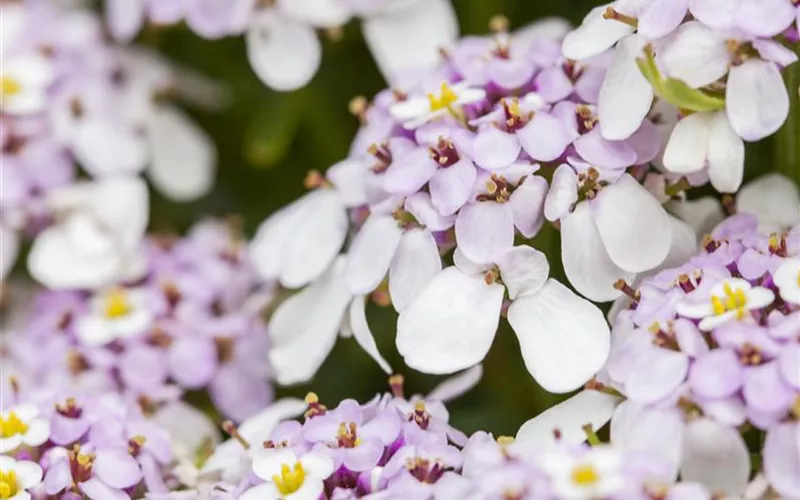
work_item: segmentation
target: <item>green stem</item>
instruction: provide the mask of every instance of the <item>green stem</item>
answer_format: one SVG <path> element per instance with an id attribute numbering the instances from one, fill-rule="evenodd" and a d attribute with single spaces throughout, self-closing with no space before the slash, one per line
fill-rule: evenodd
<path id="1" fill-rule="evenodd" d="M 776 135 L 775 145 L 776 149 L 776 170 L 792 178 L 796 183 L 800 184 L 800 67 L 800 63 L 796 63 L 786 68 L 784 76 L 791 101 L 791 108 L 786 122 Z"/>
<path id="2" fill-rule="evenodd" d="M 602 442 L 594 431 L 591 424 L 585 424 L 582 428 L 587 438 L 588 443 L 592 446 L 602 445 Z"/>

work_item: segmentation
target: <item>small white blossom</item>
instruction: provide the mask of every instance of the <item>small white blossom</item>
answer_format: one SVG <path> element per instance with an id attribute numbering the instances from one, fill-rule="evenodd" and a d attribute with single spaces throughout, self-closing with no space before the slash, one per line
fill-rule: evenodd
<path id="1" fill-rule="evenodd" d="M 50 435 L 50 425 L 47 419 L 39 417 L 39 410 L 35 405 L 21 404 L 10 408 L 0 413 L 0 453 L 7 453 L 14 450 L 22 445 L 37 446 L 47 441 Z"/>
<path id="2" fill-rule="evenodd" d="M 0 75 L 0 108 L 3 112 L 16 115 L 31 114 L 44 111 L 48 105 L 47 90 L 54 78 L 52 64 L 45 56 L 36 53 L 32 53 L 2 60 L 2 71 Z"/>
<path id="3" fill-rule="evenodd" d="M 573 499 L 573 500 L 611 497 L 625 485 L 622 456 L 618 451 L 608 447 L 594 447 L 582 455 L 576 456 L 563 451 L 553 451 L 544 456 L 541 464 L 544 470 L 550 475 L 553 482 L 553 487 L 558 498 Z"/>
<path id="4" fill-rule="evenodd" d="M 748 281 L 737 278 L 732 278 L 715 285 L 711 290 L 708 298 L 702 302 L 695 302 L 687 301 L 680 303 L 677 307 L 677 313 L 688 318 L 700 319 L 699 328 L 704 331 L 709 331 L 733 319 L 743 319 L 749 316 L 748 312 L 760 309 L 767 306 L 773 302 L 775 296 L 771 290 L 761 287 L 753 287 Z"/>
<path id="5" fill-rule="evenodd" d="M 461 112 L 460 108 L 465 105 L 479 101 L 486 97 L 485 91 L 479 88 L 473 87 L 466 83 L 458 83 L 451 86 L 444 81 L 437 92 L 430 92 L 424 97 L 413 97 L 395 104 L 390 109 L 391 115 L 397 120 L 403 122 L 404 127 L 408 129 L 415 129 L 435 119 L 449 115 L 459 117 Z"/>
<path id="6" fill-rule="evenodd" d="M 4 500 L 31 500 L 31 495 L 30 491 L 42 482 L 43 472 L 39 465 L 33 461 L 21 460 L 16 460 L 8 456 L 0 456 L 0 497 Z"/>
<path id="7" fill-rule="evenodd" d="M 331 459 L 321 454 L 310 452 L 299 458 L 290 449 L 281 450 L 265 450 L 254 457 L 253 462 L 253 473 L 267 482 L 249 490 L 241 496 L 241 500 L 274 500 L 278 499 L 297 500 L 316 500 L 321 496 L 324 490 L 323 481 L 334 471 L 334 465 Z"/>
<path id="8" fill-rule="evenodd" d="M 145 290 L 137 289 L 127 289 L 123 287 L 115 287 L 99 293 L 92 298 L 89 315 L 80 319 L 76 326 L 76 332 L 82 343 L 88 346 L 101 346 L 118 339 L 127 338 L 142 333 L 152 324 L 154 317 L 147 303 L 147 294 Z"/>

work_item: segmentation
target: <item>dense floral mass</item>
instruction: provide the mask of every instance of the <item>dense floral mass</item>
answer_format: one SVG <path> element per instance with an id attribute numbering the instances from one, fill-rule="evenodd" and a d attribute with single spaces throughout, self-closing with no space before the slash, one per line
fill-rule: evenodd
<path id="1" fill-rule="evenodd" d="M 471 17 L 449 0 L 151 0 L 0 0 L 0 293 L 0 500 L 592 500 L 800 500 L 800 203 L 797 123 L 800 6 L 796 0 L 617 0 L 592 10 L 576 28 L 563 19 L 491 18 L 489 35 L 459 38 L 458 18 Z M 336 115 L 327 108 L 345 68 L 313 82 L 327 52 L 346 52 L 357 19 L 371 59 L 389 85 L 372 98 L 355 97 L 348 108 L 359 125 L 345 158 L 326 169 L 304 158 L 306 194 L 261 220 L 237 187 L 245 177 L 215 183 L 217 154 L 231 158 L 231 140 L 202 130 L 177 103 L 196 105 L 200 115 L 256 95 L 230 78 L 241 73 L 277 92 L 265 93 L 271 119 L 248 130 L 264 155 L 294 142 L 310 152 L 326 141 L 343 146 Z M 167 30 L 193 40 L 239 51 L 246 71 L 238 72 L 235 55 L 206 74 L 170 62 L 174 43 Z M 354 399 L 373 378 L 360 373 L 364 364 L 333 350 L 338 338 L 351 338 L 389 377 L 389 390 L 362 404 Z M 172 221 L 163 203 L 194 201 L 208 194 L 201 209 L 212 214 L 233 203 L 245 216 L 210 218 L 189 205 L 193 223 Z M 412 371 L 448 377 L 426 395 L 407 396 L 404 376 Z M 518 398 L 526 416 L 486 421 L 499 394 Z M 295 400 L 280 387 L 310 382 L 320 391 Z M 509 326 L 515 335 L 510 354 L 494 342 Z M 389 324 L 375 320 L 373 303 L 388 309 Z M 464 406 L 450 402 L 481 385 Z M 495 431 L 518 428 L 513 439 Z"/>

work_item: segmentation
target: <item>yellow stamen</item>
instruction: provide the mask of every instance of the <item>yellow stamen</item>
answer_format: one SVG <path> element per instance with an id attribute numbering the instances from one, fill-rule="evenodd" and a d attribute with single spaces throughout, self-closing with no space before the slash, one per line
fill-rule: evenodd
<path id="1" fill-rule="evenodd" d="M 4 471 L 0 470 L 0 499 L 7 499 L 12 498 L 19 492 L 19 484 L 14 470 Z"/>
<path id="2" fill-rule="evenodd" d="M 16 80 L 11 77 L 7 76 L 2 76 L 0 79 L 0 95 L 5 97 L 12 96 L 19 94 L 22 90 L 22 85 Z"/>
<path id="3" fill-rule="evenodd" d="M 575 467 L 571 474 L 571 478 L 574 483 L 581 486 L 590 486 L 596 483 L 600 480 L 600 477 L 596 470 L 592 465 L 584 464 Z"/>
<path id="4" fill-rule="evenodd" d="M 735 311 L 738 319 L 742 319 L 746 314 L 747 297 L 743 289 L 739 289 L 733 290 L 729 283 L 723 283 L 723 296 L 711 296 L 712 309 L 715 315 L 720 315 L 729 312 Z"/>
<path id="5" fill-rule="evenodd" d="M 117 319 L 126 316 L 131 312 L 133 308 L 130 303 L 128 296 L 124 289 L 119 288 L 112 291 L 104 298 L 105 306 L 105 316 L 109 319 Z"/>
<path id="6" fill-rule="evenodd" d="M 272 476 L 272 480 L 279 492 L 283 495 L 288 495 L 296 492 L 302 487 L 305 477 L 305 472 L 301 463 L 300 462 L 296 462 L 293 468 L 286 464 L 282 464 L 281 473 Z"/>
<path id="7" fill-rule="evenodd" d="M 14 411 L 10 411 L 7 418 L 0 417 L 0 437 L 7 438 L 19 434 L 24 434 L 28 429 L 28 425 L 19 418 Z"/>
<path id="8" fill-rule="evenodd" d="M 507 436 L 499 436 L 496 440 L 498 444 L 503 445 L 503 446 L 513 444 L 515 440 L 513 437 Z"/>
<path id="9" fill-rule="evenodd" d="M 450 88 L 446 82 L 442 82 L 440 89 L 440 92 L 438 96 L 434 93 L 430 93 L 427 95 L 431 111 L 436 111 L 444 109 L 450 109 L 457 100 L 458 98 L 454 91 Z"/>

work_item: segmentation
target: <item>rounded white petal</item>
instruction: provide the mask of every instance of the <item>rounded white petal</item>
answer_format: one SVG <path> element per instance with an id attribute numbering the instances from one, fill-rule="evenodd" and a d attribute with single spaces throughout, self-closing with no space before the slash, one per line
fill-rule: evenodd
<path id="1" fill-rule="evenodd" d="M 610 140 L 622 140 L 628 138 L 640 128 L 641 124 L 649 112 L 654 98 L 653 91 L 649 83 L 642 74 L 636 63 L 637 58 L 641 56 L 644 41 L 639 37 L 633 35 L 622 40 L 616 48 L 598 97 L 598 113 L 600 121 L 600 127 L 603 137 Z"/>
<path id="2" fill-rule="evenodd" d="M 238 498 L 238 500 L 278 500 L 282 499 L 282 495 L 274 484 L 270 482 L 266 482 L 252 487 L 243 492 Z"/>
<path id="3" fill-rule="evenodd" d="M 671 201 L 666 205 L 670 211 L 679 217 L 693 228 L 698 237 L 710 233 L 713 228 L 725 218 L 721 205 L 717 199 L 710 197 L 703 197 L 693 200 Z"/>
<path id="4" fill-rule="evenodd" d="M 605 364 L 610 348 L 610 332 L 603 313 L 594 305 L 580 297 L 557 281 L 549 279 L 537 293 L 518 298 L 509 307 L 508 320 L 517 335 L 525 365 L 533 377 L 542 387 L 550 392 L 562 393 L 577 389 L 592 377 Z"/>
<path id="5" fill-rule="evenodd" d="M 407 7 L 371 16 L 363 21 L 362 30 L 369 48 L 384 77 L 390 82 L 406 71 L 433 67 L 440 62 L 440 49 L 449 47 L 458 36 L 458 25 L 454 9 L 450 0 L 431 0 L 424 2 L 410 2 Z"/>
<path id="6" fill-rule="evenodd" d="M 468 276 L 455 267 L 448 267 L 436 276 L 409 307 L 399 313 L 397 328 L 397 348 L 408 366 L 426 373 L 440 374 L 451 373 L 470 367 L 480 362 L 489 350 L 498 326 L 504 291 L 503 286 L 496 284 L 487 285 L 482 276 Z"/>
<path id="7" fill-rule="evenodd" d="M 456 240 L 459 248 L 467 258 L 477 263 L 486 263 L 493 262 L 513 246 L 515 228 L 514 230 L 512 209 L 508 203 L 498 203 L 491 201 L 468 204 L 459 211 L 455 225 Z"/>
<path id="8" fill-rule="evenodd" d="M 698 236 L 692 226 L 673 216 L 669 216 L 672 240 L 669 252 L 666 258 L 651 274 L 658 270 L 674 268 L 683 265 L 698 253 Z"/>
<path id="9" fill-rule="evenodd" d="M 349 323 L 354 337 L 356 341 L 372 359 L 376 361 L 383 371 L 389 374 L 393 373 L 391 367 L 379 351 L 372 333 L 366 318 L 365 309 L 365 299 L 363 296 L 354 298 L 350 305 L 349 312 Z"/>
<path id="10" fill-rule="evenodd" d="M 731 125 L 738 135 L 747 141 L 755 141 L 770 135 L 779 129 L 788 115 L 790 103 L 788 93 L 780 72 L 774 63 L 757 59 L 751 59 L 731 69 L 728 76 L 726 94 L 726 109 Z"/>
<path id="11" fill-rule="evenodd" d="M 281 421 L 298 417 L 307 409 L 307 405 L 303 400 L 292 398 L 283 398 L 272 403 L 264 409 L 252 416 L 248 418 L 239 426 L 239 433 L 249 442 L 261 443 L 269 438 L 272 431 Z"/>
<path id="12" fill-rule="evenodd" d="M 727 73 L 730 55 L 726 47 L 725 39 L 700 22 L 692 21 L 682 24 L 659 54 L 666 71 L 667 76 L 682 80 L 691 87 L 696 88 L 702 87 L 716 81 Z"/>
<path id="13" fill-rule="evenodd" d="M 589 424 L 595 432 L 610 421 L 615 407 L 621 402 L 620 398 L 602 392 L 591 390 L 584 390 L 524 423 L 517 433 L 515 441 L 537 449 L 557 445 L 561 443 L 569 445 L 578 445 L 586 440 L 586 435 L 582 426 Z M 556 430 L 560 439 L 556 439 Z"/>
<path id="14" fill-rule="evenodd" d="M 710 182 L 716 190 L 722 193 L 735 193 L 741 185 L 744 171 L 745 149 L 743 141 L 731 127 L 727 117 L 724 113 L 719 112 L 714 114 L 711 124 L 708 147 L 708 161 Z"/>
<path id="15" fill-rule="evenodd" d="M 184 113 L 174 106 L 157 106 L 149 119 L 149 132 L 152 150 L 152 157 L 148 174 L 157 190 L 170 199 L 177 201 L 189 201 L 200 197 L 208 193 L 213 184 L 216 164 L 216 150 L 208 135 L 201 129 Z"/>
<path id="16" fill-rule="evenodd" d="M 577 177 L 573 169 L 568 164 L 562 164 L 555 170 L 549 191 L 546 196 L 544 207 L 544 214 L 547 220 L 552 221 L 558 220 L 566 214 L 574 203 L 578 201 L 578 192 Z"/>
<path id="17" fill-rule="evenodd" d="M 313 376 L 324 361 L 334 344 L 348 306 L 353 296 L 344 282 L 344 260 L 340 257 L 318 281 L 285 301 L 276 310 L 270 322 L 270 335 L 273 342 L 269 355 L 270 363 L 275 372 L 277 381 L 283 385 L 305 382 Z"/>
<path id="18" fill-rule="evenodd" d="M 246 35 L 246 44 L 248 60 L 257 76 L 268 86 L 280 91 L 293 90 L 304 86 L 314 77 L 321 60 L 321 44 L 313 28 L 280 15 L 273 9 L 265 8 L 254 14 Z"/>
<path id="19" fill-rule="evenodd" d="M 137 173 L 145 167 L 150 156 L 150 146 L 145 135 L 139 132 L 133 124 L 100 117 L 88 117 L 77 121 L 74 125 L 73 151 L 78 162 L 91 174 L 97 176 L 102 175 L 124 173 Z"/>
<path id="20" fill-rule="evenodd" d="M 437 244 L 431 232 L 424 229 L 414 228 L 404 233 L 389 269 L 389 290 L 393 306 L 398 311 L 405 309 L 419 294 L 425 287 L 442 269 L 442 264 Z"/>
<path id="21" fill-rule="evenodd" d="M 586 59 L 597 55 L 605 51 L 627 35 L 633 33 L 634 28 L 624 23 L 618 21 L 605 19 L 603 15 L 607 8 L 614 3 L 609 3 L 592 9 L 579 27 L 566 35 L 563 42 L 562 49 L 565 57 L 576 60 Z"/>
<path id="22" fill-rule="evenodd" d="M 257 452 L 253 458 L 253 473 L 258 477 L 267 481 L 271 481 L 273 476 L 281 474 L 282 465 L 288 465 L 292 468 L 297 461 L 297 457 L 293 450 L 289 449 L 264 449 Z"/>
<path id="23" fill-rule="evenodd" d="M 545 255 L 541 252 L 529 246 L 517 246 L 504 254 L 497 262 L 503 284 L 507 287 L 509 294 L 509 299 L 514 300 L 521 296 L 535 294 L 543 287 L 549 276 L 549 264 Z"/>
<path id="24" fill-rule="evenodd" d="M 284 14 L 291 18 L 292 20 L 322 28 L 333 28 L 341 26 L 349 20 L 350 16 L 348 11 L 345 7 L 346 3 L 336 0 L 277 0 L 276 4 L 278 9 Z"/>
<path id="25" fill-rule="evenodd" d="M 168 431 L 173 444 L 181 450 L 190 453 L 196 451 L 207 441 L 216 446 L 219 442 L 219 434 L 216 425 L 206 414 L 189 404 L 179 400 L 160 407 L 150 418 L 153 423 Z"/>
<path id="26" fill-rule="evenodd" d="M 455 375 L 445 380 L 432 389 L 425 398 L 427 400 L 436 400 L 446 402 L 466 393 L 477 385 L 481 379 L 483 374 L 483 368 L 480 364 Z"/>
<path id="27" fill-rule="evenodd" d="M 742 494 L 747 486 L 750 473 L 750 454 L 745 443 L 737 429 L 708 418 L 701 418 L 686 424 L 683 437 L 684 446 L 681 467 L 681 476 L 684 481 L 694 481 L 705 485 L 710 491 L 721 492 L 733 496 Z"/>
<path id="28" fill-rule="evenodd" d="M 590 202 L 597 229 L 611 260 L 622 269 L 632 272 L 639 272 L 651 269 L 662 263 L 668 254 L 672 238 L 669 218 L 657 199 L 628 174 L 624 174 L 617 182 L 602 189 L 595 199 Z"/>
<path id="29" fill-rule="evenodd" d="M 249 256 L 256 272 L 265 280 L 274 280 L 279 276 L 282 268 L 281 261 L 283 249 L 286 243 L 291 237 L 295 223 L 295 219 L 302 217 L 302 206 L 309 194 L 293 202 L 289 205 L 274 213 L 260 224 L 254 237 L 249 246 Z"/>
<path id="30" fill-rule="evenodd" d="M 678 121 L 671 134 L 664 152 L 663 159 L 664 166 L 669 172 L 685 174 L 696 172 L 705 168 L 709 151 L 709 142 L 714 113 L 694 113 Z"/>
<path id="31" fill-rule="evenodd" d="M 757 217 L 761 225 L 765 226 L 782 228 L 791 226 L 800 222 L 800 191 L 795 183 L 789 178 L 777 173 L 771 173 L 762 176 L 748 183 L 742 188 L 736 198 L 736 206 L 737 212 L 751 213 Z"/>
<path id="32" fill-rule="evenodd" d="M 371 214 L 356 235 L 348 252 L 347 259 L 346 282 L 353 294 L 364 294 L 373 291 L 385 277 L 403 236 L 403 232 L 392 215 Z"/>
<path id="33" fill-rule="evenodd" d="M 588 203 L 582 202 L 577 205 L 573 213 L 562 219 L 561 230 L 561 255 L 565 273 L 573 287 L 581 294 L 594 301 L 603 302 L 613 300 L 622 293 L 614 288 L 614 283 L 621 278 L 631 282 L 635 274 L 620 269 L 610 258 L 596 226 Z"/>
<path id="34" fill-rule="evenodd" d="M 664 481 L 671 482 L 675 480 L 680 464 L 683 445 L 684 424 L 680 415 L 676 412 L 648 407 L 629 400 L 624 402 L 617 408 L 611 421 L 611 443 L 633 453 L 642 453 L 660 459 L 666 467 L 664 477 L 658 478 Z"/>

